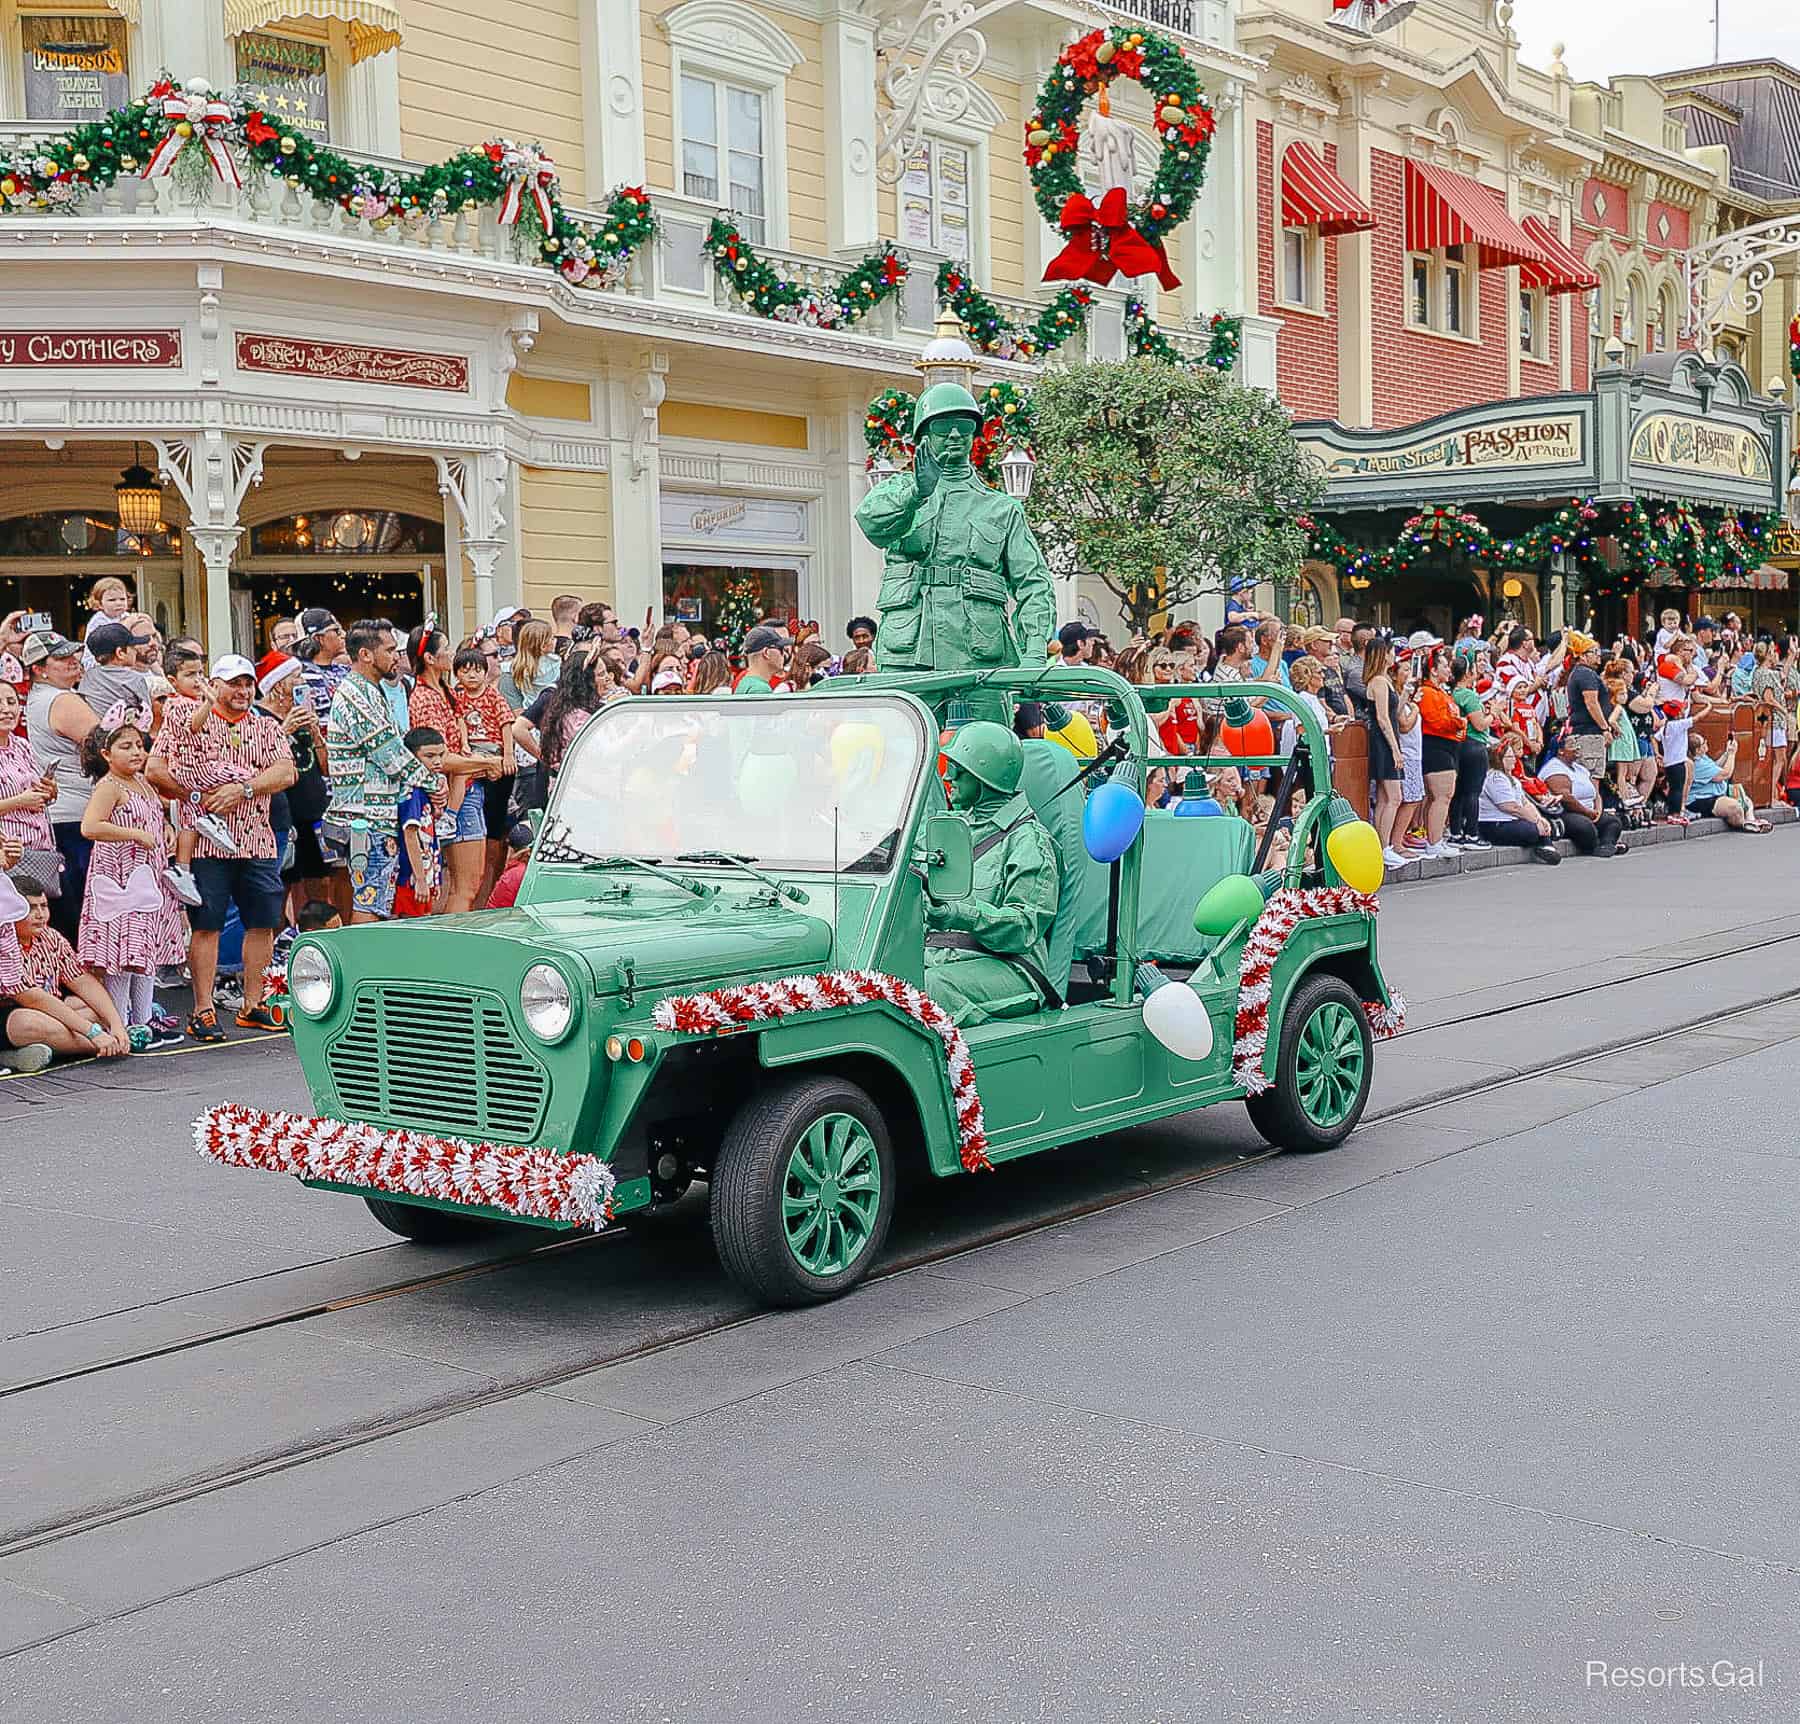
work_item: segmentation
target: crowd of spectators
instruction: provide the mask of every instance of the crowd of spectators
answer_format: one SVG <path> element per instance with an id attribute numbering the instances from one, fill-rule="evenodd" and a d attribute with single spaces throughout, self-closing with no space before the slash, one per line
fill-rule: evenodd
<path id="1" fill-rule="evenodd" d="M 0 1066 L 32 1071 L 58 1056 L 107 1056 L 225 1037 L 220 1010 L 251 1032 L 281 1029 L 281 1009 L 264 992 L 296 930 L 510 906 L 567 746 L 592 714 L 612 701 L 669 694 L 777 694 L 875 668 L 877 623 L 857 616 L 837 654 L 810 628 L 763 620 L 732 641 L 678 620 L 628 630 L 610 605 L 561 596 L 545 618 L 511 606 L 458 642 L 429 618 L 405 636 L 384 618 L 345 622 L 319 607 L 274 622 L 260 659 L 162 638 L 121 581 L 98 583 L 83 640 L 70 640 L 16 612 L 0 628 Z M 1800 680 L 1800 642 L 1748 638 L 1734 616 L 1693 624 L 1668 611 L 1652 639 L 1601 644 L 1576 629 L 1539 641 L 1528 627 L 1469 618 L 1450 642 L 1422 628 L 1404 637 L 1349 618 L 1300 630 L 1234 604 L 1212 637 L 1187 623 L 1116 648 L 1092 626 L 1071 621 L 1047 647 L 1051 669 L 1103 664 L 1142 690 L 1162 751 L 1178 762 L 1150 774 L 1148 800 L 1200 814 L 1235 810 L 1253 823 L 1277 863 L 1296 808 L 1330 789 L 1341 744 L 1353 726 L 1365 736 L 1370 810 L 1390 866 L 1506 843 L 1555 863 L 1560 838 L 1597 857 L 1622 853 L 1635 826 L 1714 815 L 1740 831 L 1767 831 L 1739 777 L 1735 742 L 1714 756 L 1694 722 L 1711 708 L 1748 700 L 1765 712 L 1776 783 L 1784 783 Z M 1298 726 L 1245 727 L 1259 682 L 1288 688 L 1320 723 L 1327 757 L 1289 778 L 1253 759 L 1292 751 Z M 1112 722 L 1105 701 L 1056 695 L 1054 676 L 1017 724 L 1091 759 Z M 1196 700 L 1157 689 L 1202 680 L 1246 685 L 1241 700 Z M 1181 770 L 1179 756 L 1246 755 L 1245 765 Z M 158 985 L 192 993 L 185 1017 L 160 1009 Z"/>

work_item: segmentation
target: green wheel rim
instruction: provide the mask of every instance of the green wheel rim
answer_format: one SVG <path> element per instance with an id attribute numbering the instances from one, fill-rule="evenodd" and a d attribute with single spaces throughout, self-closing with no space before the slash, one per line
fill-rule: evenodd
<path id="1" fill-rule="evenodd" d="M 881 1202 L 881 1167 L 874 1139 L 861 1121 L 846 1113 L 829 1113 L 807 1126 L 790 1155 L 782 1184 L 783 1233 L 794 1260 L 812 1275 L 827 1277 L 843 1273 L 855 1263 L 871 1243 Z"/>
<path id="2" fill-rule="evenodd" d="M 1321 1129 L 1331 1130 L 1348 1118 L 1362 1090 L 1367 1062 L 1362 1029 L 1353 1011 L 1340 1000 L 1327 1000 L 1313 1011 L 1300 1030 L 1295 1071 L 1295 1080 L 1299 1103 L 1308 1120 Z"/>

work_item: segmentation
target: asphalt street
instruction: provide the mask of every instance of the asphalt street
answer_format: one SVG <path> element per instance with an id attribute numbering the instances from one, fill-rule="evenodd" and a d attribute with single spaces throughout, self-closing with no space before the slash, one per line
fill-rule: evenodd
<path id="1" fill-rule="evenodd" d="M 1525 1719 L 1800 1714 L 1800 1491 L 1791 1457 L 1795 1146 L 1784 1103 L 1800 1037 L 1800 912 L 1786 914 L 1800 837 L 1793 828 L 1544 869 L 1494 871 L 1384 893 L 1382 959 L 1411 1006 L 1409 1034 L 1383 1047 L 1372 1121 L 1329 1156 L 1267 1158 L 1235 1105 L 906 1195 L 885 1274 L 832 1307 L 759 1315 L 724 1281 L 692 1221 L 517 1257 L 514 1236 L 438 1252 L 392 1242 L 355 1201 L 203 1162 L 188 1141 L 193 1115 L 220 1098 L 303 1106 L 298 1070 L 279 1039 L 0 1082 L 0 1718 L 28 1720 L 446 1719 Z"/>

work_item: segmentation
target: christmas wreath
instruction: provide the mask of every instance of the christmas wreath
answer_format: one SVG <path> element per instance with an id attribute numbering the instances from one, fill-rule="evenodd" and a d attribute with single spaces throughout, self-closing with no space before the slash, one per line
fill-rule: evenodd
<path id="1" fill-rule="evenodd" d="M 822 290 L 785 279 L 766 261 L 727 216 L 714 216 L 703 244 L 719 276 L 752 311 L 765 318 L 826 329 L 848 328 L 900 291 L 908 273 L 907 261 L 891 247 L 868 255 L 830 289 Z"/>
<path id="2" fill-rule="evenodd" d="M 1216 121 L 1193 67 L 1175 42 L 1150 33 L 1118 26 L 1093 30 L 1063 49 L 1040 91 L 1036 109 L 1025 122 L 1025 155 L 1040 213 L 1067 236 L 1068 244 L 1045 272 L 1045 280 L 1089 279 L 1103 285 L 1119 273 L 1131 277 L 1154 273 L 1165 288 L 1179 287 L 1163 248 L 1164 237 L 1187 217 L 1202 186 Z M 1120 75 L 1140 83 L 1151 96 L 1162 153 L 1148 190 L 1133 204 L 1117 189 L 1094 204 L 1084 192 L 1077 166 L 1081 120 L 1088 101 Z"/>
<path id="3" fill-rule="evenodd" d="M 975 392 L 983 419 L 971 449 L 971 462 L 976 472 L 992 487 L 1002 487 L 1001 459 L 1014 445 L 1029 447 L 1035 423 L 1030 395 L 1008 380 L 989 384 Z M 884 457 L 900 466 L 910 466 L 915 451 L 910 435 L 916 399 L 904 389 L 890 388 L 873 398 L 865 411 L 865 437 L 868 468 Z"/>

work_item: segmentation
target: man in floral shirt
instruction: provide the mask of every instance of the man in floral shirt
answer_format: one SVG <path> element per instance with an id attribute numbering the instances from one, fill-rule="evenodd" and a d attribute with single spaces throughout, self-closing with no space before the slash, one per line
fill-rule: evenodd
<path id="1" fill-rule="evenodd" d="M 243 655 L 224 654 L 212 664 L 212 707 L 203 730 L 195 733 L 186 724 L 164 725 L 151 752 L 151 782 L 166 793 L 169 780 L 183 797 L 198 797 L 200 808 L 223 822 L 232 840 L 228 848 L 201 830 L 192 871 L 203 902 L 190 911 L 192 934 L 188 955 L 195 1002 L 187 1030 L 196 1040 L 211 1042 L 224 1040 L 212 1003 L 219 939 L 234 901 L 244 930 L 244 1003 L 235 1020 L 241 1028 L 275 1030 L 282 1027 L 261 1001 L 275 932 L 285 922 L 285 894 L 271 818 L 271 798 L 294 783 L 298 772 L 282 725 L 254 708 L 256 667 Z"/>
<path id="2" fill-rule="evenodd" d="M 373 922 L 392 915 L 399 847 L 397 807 L 402 794 L 417 787 L 439 801 L 446 790 L 442 776 L 425 768 L 405 746 L 382 685 L 398 664 L 393 624 L 383 618 L 353 624 L 345 639 L 353 667 L 333 698 L 325 734 L 333 794 L 326 821 L 328 837 L 345 852 L 352 889 L 352 924 Z"/>

